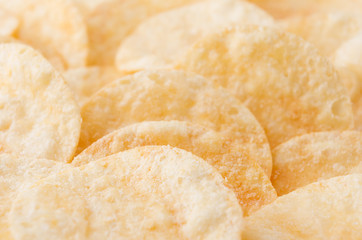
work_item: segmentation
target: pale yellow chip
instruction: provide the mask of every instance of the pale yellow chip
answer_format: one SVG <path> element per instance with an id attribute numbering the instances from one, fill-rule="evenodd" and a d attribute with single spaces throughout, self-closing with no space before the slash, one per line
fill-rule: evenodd
<path id="1" fill-rule="evenodd" d="M 339 71 L 341 78 L 345 84 L 347 88 L 351 98 L 353 104 L 353 108 L 355 121 L 355 129 L 362 131 L 362 30 L 361 32 L 340 46 L 333 56 L 333 60 L 334 64 Z"/>
<path id="2" fill-rule="evenodd" d="M 212 33 L 220 31 L 229 26 L 244 26 L 250 24 L 271 26 L 275 25 L 274 20 L 267 14 L 252 4 L 245 1 L 235 0 L 209 0 L 187 6 L 159 14 L 141 23 L 131 35 L 125 38 L 118 51 L 116 58 L 116 64 L 118 69 L 123 72 L 133 72 L 144 69 L 158 69 L 171 68 L 178 59 L 200 38 Z"/>
<path id="3" fill-rule="evenodd" d="M 14 43 L 9 43 L 5 44 L 0 44 L 0 145 L 5 149 L 16 154 L 57 160 L 65 162 L 71 160 L 77 145 L 79 138 L 81 123 L 80 109 L 75 101 L 72 93 L 58 72 L 35 50 L 25 45 Z"/>
<path id="4" fill-rule="evenodd" d="M 88 41 L 86 25 L 78 9 L 71 0 L 10 0 L 0 0 L 0 7 L 3 7 L 18 17 L 20 21 L 20 25 L 16 35 L 21 40 L 39 50 L 48 58 L 57 69 L 64 69 L 85 66 L 88 53 Z"/>
<path id="5" fill-rule="evenodd" d="M 215 84 L 227 88 L 250 109 L 264 128 L 272 148 L 285 141 L 295 136 L 315 131 L 344 130 L 353 128 L 353 117 L 350 99 L 333 66 L 324 58 L 319 55 L 316 49 L 306 42 L 294 35 L 280 31 L 274 28 L 260 27 L 247 27 L 226 30 L 220 33 L 209 36 L 199 41 L 180 62 L 177 68 L 196 73 L 202 75 Z"/>
<path id="6" fill-rule="evenodd" d="M 41 239 L 45 236 L 49 239 L 89 239 L 199 239 L 231 239 L 239 240 L 242 234 L 243 224 L 242 211 L 233 192 L 224 186 L 223 179 L 217 171 L 201 159 L 185 151 L 174 148 L 158 146 L 152 147 L 137 148 L 107 157 L 84 166 L 80 169 L 74 169 L 45 179 L 19 193 L 12 207 L 10 215 L 11 230 L 16 239 Z"/>
<path id="7" fill-rule="evenodd" d="M 320 180 L 348 174 L 362 162 L 362 132 L 356 131 L 347 131 L 343 132 L 326 132 L 314 133 L 293 138 L 277 147 L 273 150 L 273 171 L 271 180 L 279 195 L 286 194 L 296 189 Z"/>
<path id="8" fill-rule="evenodd" d="M 200 76 L 179 71 L 145 71 L 124 77 L 109 84 L 99 91 L 87 102 L 83 105 L 82 110 L 83 123 L 78 151 L 82 150 L 98 139 L 113 131 L 130 124 L 145 121 L 174 120 L 187 121 L 198 124 L 221 133 L 229 139 L 240 145 L 240 153 L 246 159 L 250 158 L 262 167 L 268 176 L 270 176 L 272 164 L 271 155 L 267 139 L 262 128 L 251 112 L 228 92 L 223 89 L 212 87 L 210 83 Z"/>
<path id="9" fill-rule="evenodd" d="M 18 28 L 19 26 L 19 20 L 14 16 L 8 12 L 3 9 L 0 8 L 0 35 L 3 36 L 12 36 Z"/>
<path id="10" fill-rule="evenodd" d="M 48 176 L 56 172 L 70 168 L 70 166 L 65 164 L 49 160 L 24 157 L 18 157 L 8 154 L 0 154 L 0 239 L 5 240 L 11 240 L 13 239 L 10 232 L 8 221 L 8 215 L 10 211 L 12 202 L 14 201 L 18 191 L 21 191 L 22 184 L 28 184 L 32 182 Z"/>
<path id="11" fill-rule="evenodd" d="M 351 175 L 338 177 L 311 184 L 279 198 L 271 204 L 264 207 L 253 215 L 246 219 L 246 228 L 243 234 L 243 239 L 248 240 L 280 240 L 321 239 L 340 240 L 344 239 L 355 240 L 361 239 L 362 225 L 362 174 L 355 174 Z"/>
<path id="12" fill-rule="evenodd" d="M 128 35 L 144 20 L 151 16 L 164 11 L 190 3 L 196 2 L 201 0 L 174 0 L 170 1 L 160 0 L 114 0 L 112 1 L 106 1 L 98 6 L 89 16 L 87 19 L 87 23 L 89 32 L 90 50 L 89 63 L 92 65 L 113 65 L 118 47 L 124 38 Z M 149 41 L 146 38 L 145 41 Z"/>
<path id="13" fill-rule="evenodd" d="M 104 86 L 109 83 L 124 75 L 119 72 L 116 68 L 112 67 L 84 67 L 80 68 L 76 68 L 70 69 L 63 73 L 63 75 L 66 81 L 75 94 L 77 102 L 82 106 L 93 94 L 99 90 Z"/>
<path id="14" fill-rule="evenodd" d="M 145 122 L 139 123 L 122 128 L 107 135 L 95 142 L 76 157 L 72 163 L 77 166 L 123 151 L 137 147 L 152 145 L 168 145 L 188 151 L 200 157 L 216 168 L 226 181 L 226 185 L 230 187 L 235 193 L 246 215 L 275 200 L 277 196 L 275 191 L 269 179 L 265 174 L 262 168 L 252 159 L 244 157 L 239 151 L 240 145 L 222 134 L 202 127 L 197 125 L 178 121 L 156 121 L 154 122 Z"/>
<path id="15" fill-rule="evenodd" d="M 353 14 L 346 12 L 333 12 L 331 13 L 318 13 L 304 17 L 297 17 L 286 19 L 280 23 L 285 30 L 301 37 L 316 46 L 324 56 L 331 56 L 340 45 L 355 35 L 360 31 L 362 31 L 362 12 L 358 14 Z"/>

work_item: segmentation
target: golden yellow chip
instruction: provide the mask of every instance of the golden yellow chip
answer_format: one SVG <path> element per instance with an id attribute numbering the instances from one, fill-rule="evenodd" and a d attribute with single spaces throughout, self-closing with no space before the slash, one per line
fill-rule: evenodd
<path id="1" fill-rule="evenodd" d="M 353 108 L 355 121 L 355 129 L 362 131 L 362 32 L 361 32 L 355 36 L 351 39 L 347 41 L 338 48 L 333 57 L 333 61 L 341 76 L 341 78 L 344 82 L 347 88 L 353 104 Z"/>
<path id="2" fill-rule="evenodd" d="M 122 40 L 136 28 L 142 21 L 151 16 L 164 11 L 190 3 L 199 1 L 201 0 L 174 0 L 170 1 L 160 0 L 115 0 L 111 1 L 106 1 L 98 6 L 88 17 L 87 22 L 89 32 L 90 50 L 89 63 L 92 65 L 113 65 L 117 50 Z M 145 41 L 149 41 L 146 38 Z"/>
<path id="3" fill-rule="evenodd" d="M 314 133 L 293 138 L 277 147 L 273 150 L 273 171 L 271 180 L 279 195 L 286 194 L 296 189 L 304 186 L 313 182 L 338 176 L 349 174 L 351 170 L 358 166 L 362 159 L 362 132 L 356 131 L 347 131 L 343 132 L 326 132 Z"/>
<path id="4" fill-rule="evenodd" d="M 304 17 L 296 17 L 287 19 L 281 22 L 281 24 L 285 30 L 301 37 L 316 46 L 324 56 L 331 56 L 340 45 L 355 35 L 360 31 L 362 31 L 362 13 L 354 14 L 343 12 L 334 12 L 325 14 L 319 13 Z"/>
<path id="5" fill-rule="evenodd" d="M 66 85 L 63 79 L 45 59 L 35 50 L 25 45 L 14 43 L 8 43 L 6 44 L 0 44 L 0 144 L 3 148 L 15 153 L 33 157 L 52 159 L 65 162 L 71 160 L 77 145 L 79 138 L 81 123 L 80 110 L 74 99 L 72 92 Z"/>
<path id="6" fill-rule="evenodd" d="M 10 0 L 0 0 L 0 7 L 3 7 L 17 16 L 20 20 L 20 25 L 16 36 L 21 40 L 39 50 L 59 69 L 85 66 L 88 53 L 88 41 L 86 25 L 80 13 L 71 0 Z"/>
<path id="7" fill-rule="evenodd" d="M 7 37 L 8 36 L 12 36 L 18 28 L 19 26 L 19 20 L 14 16 L 3 9 L 0 8 L 0 35 L 3 36 Z"/>
<path id="8" fill-rule="evenodd" d="M 123 72 L 133 72 L 144 69 L 158 69 L 171 68 L 174 64 L 199 38 L 218 31 L 232 25 L 241 26 L 251 24 L 271 26 L 275 25 L 274 20 L 259 8 L 245 1 L 235 0 L 209 0 L 187 6 L 159 14 L 141 23 L 131 35 L 125 38 L 118 51 L 116 58 L 116 64 L 119 70 Z"/>
<path id="9" fill-rule="evenodd" d="M 323 239 L 332 239 L 338 240 L 342 239 L 357 240 L 361 239 L 362 225 L 362 174 L 355 174 L 351 175 L 338 177 L 311 184 L 279 198 L 271 204 L 264 207 L 253 215 L 246 219 L 246 228 L 243 234 L 243 239 L 250 240 L 256 239 L 260 240 Z"/>
<path id="10" fill-rule="evenodd" d="M 220 88 L 215 88 L 202 77 L 180 71 L 145 71 L 124 77 L 109 84 L 99 91 L 87 102 L 83 105 L 82 110 L 83 123 L 78 151 L 82 150 L 98 139 L 113 131 L 130 124 L 145 121 L 174 120 L 187 121 L 198 124 L 221 133 L 240 147 L 240 154 L 257 162 L 270 177 L 272 164 L 271 155 L 267 139 L 262 128 L 251 112 L 228 92 Z"/>
<path id="11" fill-rule="evenodd" d="M 62 174 L 53 175 L 23 190 L 17 197 L 12 207 L 10 214 L 11 231 L 16 239 L 41 239 L 45 236 L 49 239 L 177 239 L 216 239 L 239 240 L 243 229 L 243 222 L 242 211 L 233 192 L 224 186 L 223 179 L 217 171 L 201 159 L 185 151 L 169 147 L 158 147 L 137 148 L 101 159 L 90 163 L 80 168 L 67 171 Z"/>
<path id="12" fill-rule="evenodd" d="M 70 168 L 71 166 L 50 160 L 40 159 L 36 159 L 25 157 L 15 157 L 14 155 L 6 154 L 0 154 L 0 239 L 7 240 L 13 239 L 9 230 L 8 217 L 11 207 L 12 202 L 14 201 L 17 193 L 21 188 L 23 184 L 28 184 L 32 182 L 48 176 L 52 173 Z"/>
<path id="13" fill-rule="evenodd" d="M 188 151 L 200 157 L 216 168 L 220 174 L 224 177 L 226 183 L 235 193 L 246 215 L 275 200 L 277 196 L 275 191 L 269 179 L 265 174 L 262 168 L 252 159 L 244 157 L 239 151 L 240 146 L 236 143 L 219 133 L 196 125 L 185 122 L 173 121 L 156 121 L 154 122 L 144 122 L 132 125 L 110 133 L 94 143 L 77 156 L 72 163 L 77 166 L 123 151 L 137 147 L 152 145 L 168 145 Z"/>
<path id="14" fill-rule="evenodd" d="M 69 86 L 74 92 L 79 105 L 83 105 L 93 94 L 99 90 L 104 86 L 109 83 L 124 75 L 119 72 L 116 68 L 112 67 L 84 67 L 82 68 L 78 68 L 70 69 L 63 73 L 65 79 Z"/>
<path id="15" fill-rule="evenodd" d="M 205 38 L 196 43 L 182 60 L 177 68 L 202 75 L 215 84 L 227 88 L 250 109 L 264 128 L 272 148 L 285 141 L 295 136 L 315 131 L 344 130 L 353 128 L 353 117 L 350 99 L 333 66 L 324 58 L 320 56 L 315 48 L 295 35 L 285 33 L 274 28 L 256 27 L 229 29 Z"/>

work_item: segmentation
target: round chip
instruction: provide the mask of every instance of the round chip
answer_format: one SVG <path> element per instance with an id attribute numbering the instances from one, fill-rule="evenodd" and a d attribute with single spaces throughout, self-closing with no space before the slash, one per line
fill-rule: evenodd
<path id="1" fill-rule="evenodd" d="M 66 85 L 60 74 L 56 72 L 52 66 L 35 50 L 25 45 L 14 43 L 0 44 L 0 145 L 9 151 L 18 154 L 34 157 L 52 159 L 65 162 L 71 160 L 75 151 L 79 138 L 81 123 L 80 110 L 74 99 L 72 92 Z"/>
<path id="2" fill-rule="evenodd" d="M 164 11 L 190 3 L 201 0 L 174 0 L 170 1 L 160 0 L 114 0 L 112 1 L 105 1 L 101 4 L 89 15 L 87 20 L 90 42 L 90 50 L 89 63 L 92 65 L 113 65 L 117 50 L 123 39 L 135 29 L 142 21 L 151 16 Z"/>
<path id="3" fill-rule="evenodd" d="M 314 133 L 293 138 L 277 147 L 273 150 L 273 171 L 271 180 L 279 195 L 286 194 L 296 189 L 320 180 L 348 174 L 362 161 L 362 132 L 356 131 L 348 131 L 344 132 L 326 132 Z"/>
<path id="4" fill-rule="evenodd" d="M 243 239 L 273 240 L 324 239 L 338 240 L 342 239 L 359 240 L 361 236 L 362 228 L 362 174 L 354 174 L 352 175 L 338 177 L 311 184 L 279 198 L 271 204 L 264 207 L 253 215 L 246 219 L 246 228 L 243 234 Z"/>
<path id="5" fill-rule="evenodd" d="M 151 145 L 168 145 L 188 151 L 200 157 L 216 168 L 220 174 L 224 177 L 226 183 L 235 193 L 243 209 L 244 214 L 246 215 L 275 200 L 277 196 L 274 188 L 262 169 L 255 161 L 240 154 L 239 150 L 240 146 L 230 139 L 220 133 L 192 124 L 186 122 L 172 121 L 155 121 L 138 123 L 113 132 L 105 136 L 94 143 L 77 156 L 72 163 L 77 166 L 123 151 L 137 147 Z"/>
<path id="6" fill-rule="evenodd" d="M 71 0 L 10 0 L 0 0 L 0 6 L 6 9 L 17 16 L 20 20 L 20 25 L 16 36 L 21 40 L 39 50 L 59 69 L 63 69 L 77 67 L 85 66 L 88 52 L 88 40 L 86 26 L 84 21 L 80 13 Z"/>
<path id="7" fill-rule="evenodd" d="M 271 26 L 275 25 L 273 19 L 259 8 L 245 1 L 235 0 L 211 0 L 194 4 L 159 14 L 141 23 L 132 34 L 125 38 L 118 51 L 116 59 L 116 64 L 119 70 L 123 72 L 133 72 L 144 69 L 158 69 L 171 68 L 174 64 L 198 39 L 211 33 L 219 31 L 229 26 L 235 25 L 239 26 L 251 24 Z"/>
<path id="8" fill-rule="evenodd" d="M 278 30 L 274 28 L 256 27 L 229 29 L 222 32 L 205 38 L 196 43 L 182 60 L 177 68 L 202 75 L 215 84 L 227 88 L 251 110 L 264 128 L 272 148 L 285 141 L 295 136 L 315 131 L 344 130 L 353 128 L 353 115 L 349 97 L 335 70 L 327 60 L 319 55 L 316 49 L 298 37 Z"/>
<path id="9" fill-rule="evenodd" d="M 341 76 L 341 78 L 344 82 L 347 88 L 353 104 L 353 109 L 355 121 L 355 125 L 356 129 L 362 131 L 362 31 L 351 39 L 342 44 L 339 48 L 335 53 L 333 57 L 333 61 Z"/>
<path id="10" fill-rule="evenodd" d="M 82 107 L 83 122 L 79 147 L 79 151 L 84 149 L 98 139 L 113 131 L 130 124 L 145 121 L 171 120 L 188 121 L 222 133 L 227 138 L 239 145 L 240 154 L 257 162 L 270 177 L 272 164 L 271 155 L 267 139 L 262 128 L 250 111 L 246 108 L 228 92 L 220 88 L 215 88 L 202 77 L 180 71 L 145 71 L 124 77 L 109 84 L 99 91 L 87 102 Z"/>
<path id="11" fill-rule="evenodd" d="M 357 14 L 353 14 L 346 12 L 333 12 L 331 13 L 318 13 L 305 17 L 295 17 L 284 20 L 281 24 L 285 30 L 301 37 L 316 46 L 324 56 L 331 56 L 337 49 L 340 45 L 355 35 L 360 31 L 362 31 L 362 17 L 361 13 Z"/>
<path id="12" fill-rule="evenodd" d="M 2 36 L 9 37 L 13 35 L 18 28 L 19 26 L 19 21 L 16 17 L 11 14 L 7 12 L 3 9 L 0 9 L 0 35 Z"/>
<path id="13" fill-rule="evenodd" d="M 79 105 L 83 105 L 92 95 L 104 86 L 109 83 L 115 80 L 123 75 L 117 71 L 114 67 L 84 67 L 82 68 L 76 68 L 70 69 L 63 73 L 63 75 L 66 81 L 75 94 L 77 101 Z"/>
<path id="14" fill-rule="evenodd" d="M 71 166 L 50 160 L 40 159 L 36 159 L 25 157 L 15 157 L 14 155 L 6 154 L 0 154 L 0 239 L 9 240 L 13 239 L 10 232 L 8 221 L 8 216 L 13 202 L 19 190 L 20 191 L 23 184 L 28 184 L 32 182 L 48 176 L 56 172 L 66 169 Z"/>
<path id="15" fill-rule="evenodd" d="M 225 187 L 222 178 L 217 171 L 201 159 L 185 151 L 169 147 L 160 147 L 151 147 L 137 148 L 101 159 L 90 163 L 78 169 L 74 169 L 45 179 L 22 191 L 14 202 L 10 215 L 11 230 L 16 239 L 40 239 L 44 236 L 51 239 L 172 239 L 240 239 L 243 226 L 242 211 L 233 192 Z"/>

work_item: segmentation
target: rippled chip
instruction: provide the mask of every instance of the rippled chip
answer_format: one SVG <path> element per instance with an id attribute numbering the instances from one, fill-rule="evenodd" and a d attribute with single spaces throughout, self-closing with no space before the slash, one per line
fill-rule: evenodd
<path id="1" fill-rule="evenodd" d="M 12 36 L 18 28 L 19 26 L 19 21 L 16 17 L 2 9 L 0 9 L 0 35 L 3 36 Z"/>
<path id="2" fill-rule="evenodd" d="M 344 12 L 335 12 L 331 13 L 318 13 L 305 17 L 297 17 L 284 20 L 281 24 L 285 30 L 301 37 L 316 46 L 324 56 L 331 56 L 340 45 L 355 35 L 360 31 L 362 31 L 362 17 L 361 13 L 357 14 L 353 14 Z"/>
<path id="3" fill-rule="evenodd" d="M 119 70 L 127 72 L 133 72 L 144 69 L 155 69 L 170 68 L 199 38 L 218 31 L 233 25 L 240 26 L 251 24 L 271 26 L 275 25 L 273 19 L 259 8 L 245 1 L 235 0 L 211 0 L 190 5 L 157 15 L 141 23 L 131 35 L 125 38 L 118 51 L 116 59 L 116 63 Z"/>
<path id="4" fill-rule="evenodd" d="M 273 165 L 272 182 L 279 195 L 283 195 L 313 182 L 338 176 L 349 174 L 352 170 L 358 166 L 362 159 L 362 132 L 356 131 L 348 131 L 344 132 L 326 132 L 314 133 L 293 138 L 277 147 L 273 150 Z"/>
<path id="5" fill-rule="evenodd" d="M 5 44 L 0 44 L 0 145 L 9 152 L 34 157 L 52 159 L 65 162 L 71 160 L 77 145 L 79 138 L 81 122 L 80 110 L 74 99 L 72 92 L 66 85 L 63 79 L 45 59 L 38 52 L 27 46 L 15 43 L 9 43 Z"/>
<path id="6" fill-rule="evenodd" d="M 63 69 L 75 67 L 85 66 L 88 52 L 88 40 L 86 26 L 80 13 L 71 0 L 14 0 L 10 1 L 6 0 L 0 0 L 0 7 L 3 7 L 17 16 L 20 20 L 19 28 L 16 35 L 22 41 L 41 51 L 51 62 L 58 69 Z"/>
<path id="7" fill-rule="evenodd" d="M 333 57 L 333 61 L 340 74 L 342 79 L 346 86 L 350 95 L 353 105 L 354 116 L 355 120 L 355 126 L 357 130 L 362 130 L 362 32 L 361 32 L 340 46 L 335 53 Z"/>
<path id="8" fill-rule="evenodd" d="M 253 115 L 236 99 L 228 92 L 220 88 L 215 88 L 202 77 L 180 71 L 145 71 L 124 77 L 109 84 L 99 91 L 87 102 L 82 106 L 82 113 L 83 121 L 80 141 L 78 151 L 82 150 L 98 139 L 113 131 L 130 124 L 146 121 L 173 120 L 188 121 L 222 133 L 240 146 L 240 154 L 257 162 L 265 170 L 266 174 L 270 176 L 272 164 L 271 156 L 267 139 L 263 130 Z"/>
<path id="9" fill-rule="evenodd" d="M 353 115 L 349 97 L 335 70 L 328 60 L 320 56 L 316 49 L 298 37 L 278 30 L 274 28 L 260 27 L 247 27 L 226 30 L 220 33 L 209 36 L 199 41 L 180 62 L 178 68 L 202 75 L 214 84 L 227 88 L 251 110 L 264 128 L 272 148 L 285 141 L 295 136 L 316 131 L 343 130 L 353 128 Z"/>
<path id="10" fill-rule="evenodd" d="M 185 151 L 168 147 L 146 147 L 133 149 L 125 152 L 113 155 L 61 174 L 51 176 L 23 190 L 17 197 L 12 207 L 10 215 L 11 231 L 16 239 L 40 239 L 45 236 L 50 239 L 201 239 L 240 239 L 243 226 L 242 211 L 233 192 L 225 187 L 223 179 L 217 171 L 201 159 Z"/>
<path id="11" fill-rule="evenodd" d="M 351 175 L 338 177 L 311 184 L 279 198 L 271 204 L 264 207 L 253 215 L 246 219 L 246 228 L 243 234 L 243 239 L 278 240 L 303 239 L 351 239 L 356 240 L 360 239 L 362 230 L 362 174 L 355 174 Z"/>
<path id="12" fill-rule="evenodd" d="M 116 0 L 112 1 L 107 1 L 104 3 L 99 5 L 89 16 L 87 22 L 89 31 L 90 45 L 90 59 L 89 61 L 91 65 L 113 65 L 117 50 L 123 39 L 128 35 L 144 20 L 151 16 L 164 11 L 190 3 L 196 2 L 201 0 L 174 0 L 170 1 L 160 0 Z"/>
<path id="13" fill-rule="evenodd" d="M 85 67 L 79 68 L 70 69 L 63 73 L 63 75 L 66 81 L 75 94 L 77 100 L 79 105 L 83 105 L 93 94 L 99 90 L 104 86 L 122 76 L 120 72 L 113 67 Z"/>
<path id="14" fill-rule="evenodd" d="M 240 146 L 231 139 L 224 135 L 208 129 L 192 124 L 186 122 L 172 121 L 157 121 L 153 122 L 144 122 L 125 127 L 109 134 L 94 143 L 86 149 L 73 160 L 72 164 L 79 166 L 106 156 L 137 147 L 152 145 L 168 145 L 188 151 L 200 157 L 216 168 L 220 174 L 224 177 L 226 183 L 235 193 L 246 215 L 271 202 L 276 199 L 276 193 L 270 181 L 258 164 L 253 160 L 242 155 L 239 151 Z"/>
<path id="15" fill-rule="evenodd" d="M 0 239 L 13 239 L 9 229 L 8 218 L 12 203 L 15 199 L 16 195 L 20 191 L 23 184 L 28 184 L 32 182 L 48 176 L 56 172 L 69 168 L 71 166 L 57 162 L 49 160 L 24 157 L 18 157 L 8 154 L 0 154 L 0 202 Z"/>

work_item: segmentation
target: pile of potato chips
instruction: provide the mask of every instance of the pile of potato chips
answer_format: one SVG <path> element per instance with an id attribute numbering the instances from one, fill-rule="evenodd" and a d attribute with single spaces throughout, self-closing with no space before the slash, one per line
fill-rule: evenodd
<path id="1" fill-rule="evenodd" d="M 250 0 L 0 0 L 0 239 L 9 240 L 48 239 L 206 239 L 288 240 L 293 239 L 362 239 L 362 0 Z"/>

